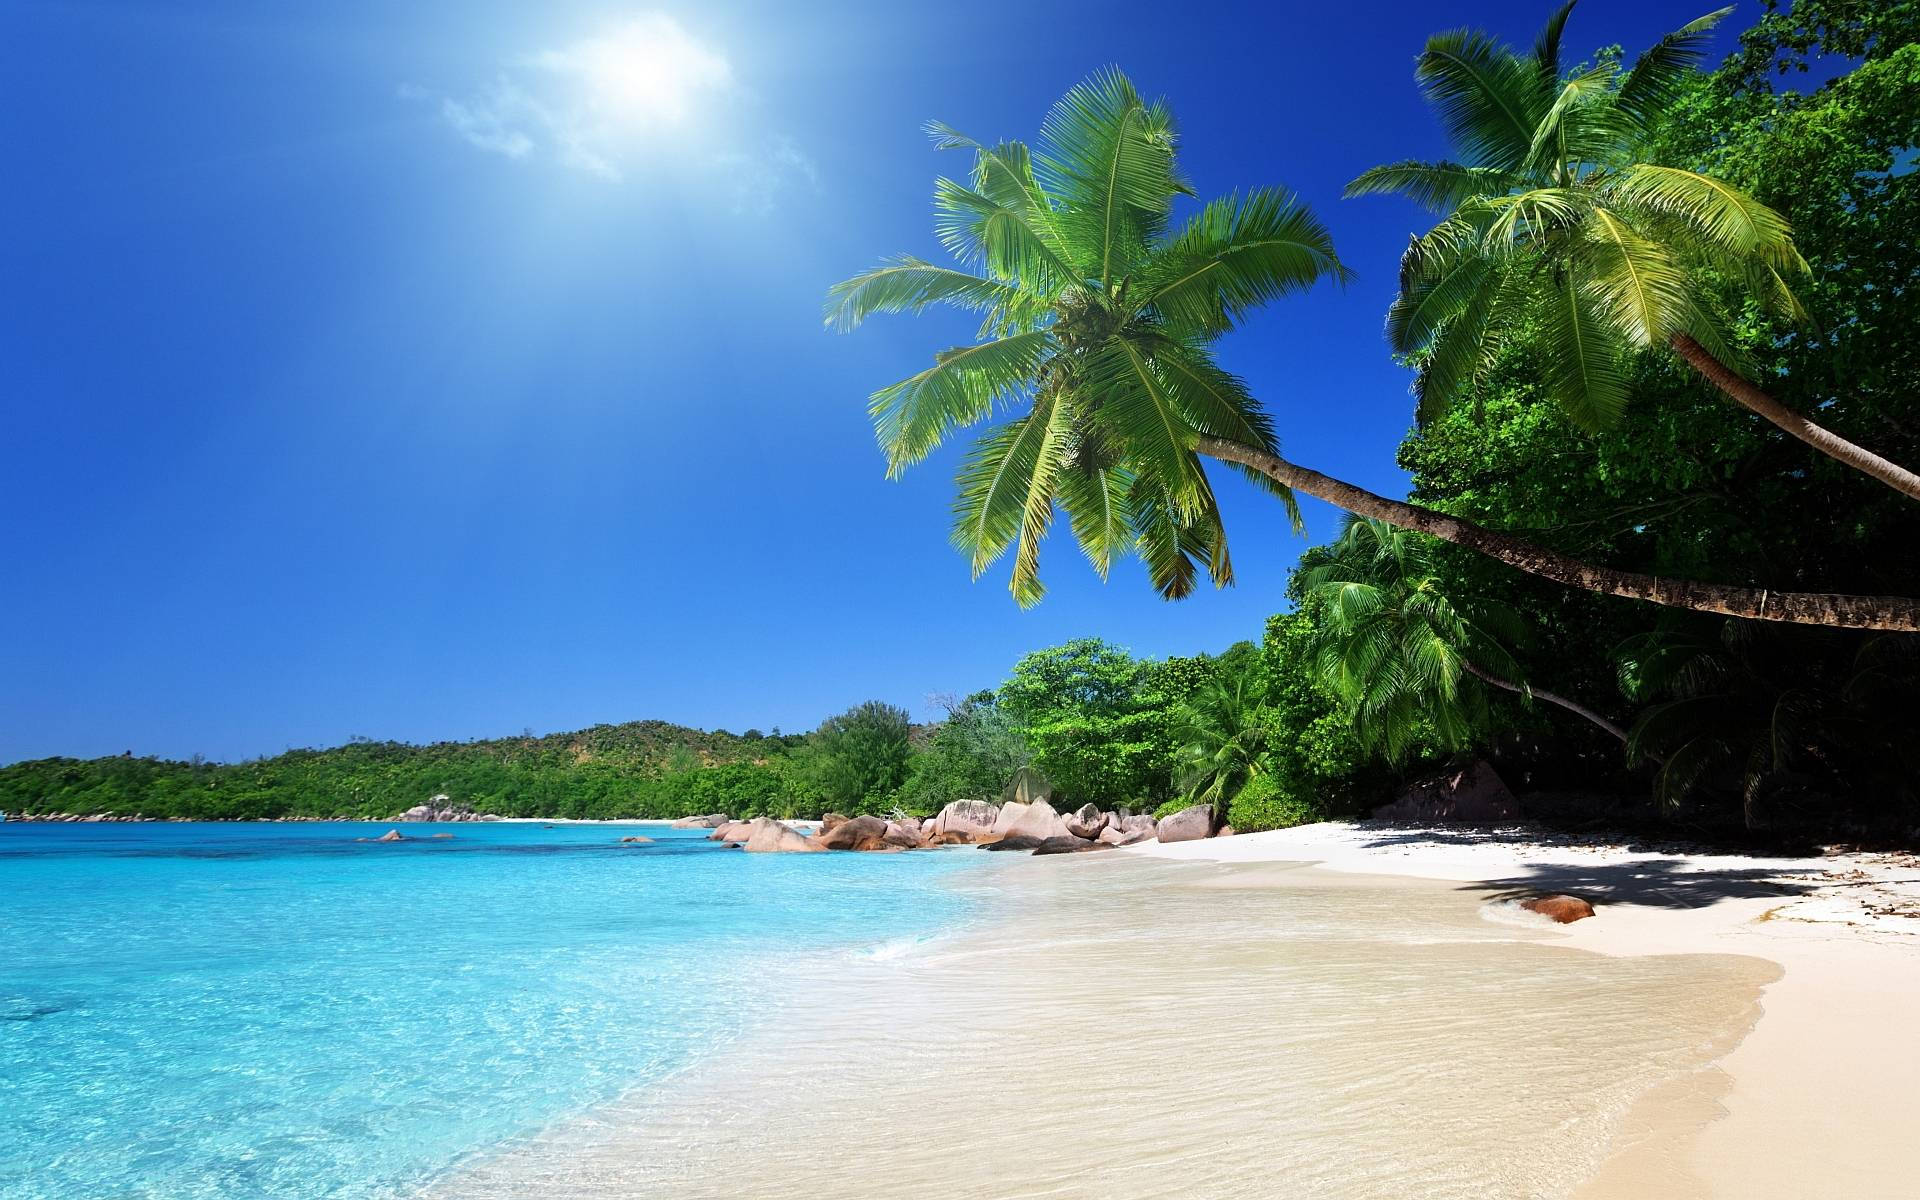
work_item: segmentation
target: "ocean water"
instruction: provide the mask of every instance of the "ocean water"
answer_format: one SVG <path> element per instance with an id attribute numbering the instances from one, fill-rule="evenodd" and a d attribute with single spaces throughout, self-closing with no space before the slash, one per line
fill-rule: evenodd
<path id="1" fill-rule="evenodd" d="M 705 842 L 704 832 L 642 827 L 502 823 L 406 826 L 407 843 L 360 844 L 389 826 L 360 824 L 13 824 L 0 825 L 0 1198 L 407 1197 L 451 1167 L 618 1099 L 641 1097 L 747 1039 L 785 1037 L 780 1015 L 808 976 L 832 975 L 835 963 L 884 961 L 969 920 L 985 893 L 948 884 L 997 855 L 747 855 Z M 617 838 L 638 832 L 657 844 L 622 847 Z"/>

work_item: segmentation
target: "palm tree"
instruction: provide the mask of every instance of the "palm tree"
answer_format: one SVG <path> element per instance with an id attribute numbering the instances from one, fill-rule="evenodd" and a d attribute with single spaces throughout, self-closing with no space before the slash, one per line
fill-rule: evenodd
<path id="1" fill-rule="evenodd" d="M 1103 577 L 1116 557 L 1138 552 L 1162 596 L 1188 595 L 1202 566 L 1217 585 L 1233 577 L 1224 529 L 1201 458 L 1224 461 L 1275 493 L 1292 513 L 1295 490 L 1358 514 L 1428 533 L 1569 586 L 1685 608 L 1779 621 L 1920 631 L 1920 603 L 1909 599 L 1800 593 L 1667 579 L 1589 564 L 1463 519 L 1383 497 L 1282 459 L 1266 412 L 1212 356 L 1212 342 L 1252 310 L 1273 299 L 1347 276 L 1324 226 L 1283 189 L 1265 188 L 1212 200 L 1175 230 L 1173 201 L 1193 193 L 1176 168 L 1174 123 L 1164 103 L 1144 101 L 1123 75 L 1106 71 L 1073 88 L 1049 113 L 1037 152 L 1016 141 L 986 145 L 938 124 L 930 127 L 939 147 L 972 151 L 968 180 L 936 181 L 936 232 L 958 267 L 899 257 L 832 288 L 826 320 L 844 331 L 878 312 L 919 312 L 939 303 L 974 312 L 981 320 L 976 343 L 940 352 L 930 368 L 873 394 L 869 407 L 893 476 L 927 456 L 953 432 L 1006 411 L 1014 415 L 977 440 L 960 473 L 952 541 L 970 558 L 976 576 L 1013 548 L 1011 591 L 1023 606 L 1039 600 L 1038 550 L 1058 508 L 1066 512 L 1075 539 Z"/>
<path id="2" fill-rule="evenodd" d="M 1444 749 L 1465 749 L 1489 723 L 1488 693 L 1481 684 L 1562 707 L 1626 743 L 1628 734 L 1605 717 L 1571 699 L 1527 684 L 1510 647 L 1525 638 L 1524 625 L 1511 609 L 1486 597 L 1449 596 L 1431 552 L 1430 540 L 1377 520 L 1349 520 L 1339 539 L 1304 556 L 1298 582 L 1307 600 L 1322 605 L 1323 620 L 1315 627 L 1313 645 L 1316 674 L 1353 711 L 1360 735 L 1396 760 L 1429 735 Z"/>
<path id="3" fill-rule="evenodd" d="M 1712 176 L 1635 161 L 1650 127 L 1706 52 L 1708 33 L 1731 9 L 1711 13 L 1666 36 L 1624 72 L 1610 57 L 1562 78 L 1558 43 L 1573 2 L 1569 0 L 1551 18 L 1532 53 L 1524 56 L 1482 32 L 1461 29 L 1433 36 L 1417 61 L 1416 76 L 1455 142 L 1459 161 L 1405 161 L 1371 169 L 1348 186 L 1347 196 L 1397 192 L 1446 215 L 1432 230 L 1413 240 L 1402 262 L 1401 293 L 1388 314 L 1388 336 L 1396 352 L 1425 355 L 1415 387 L 1424 420 L 1454 402 L 1504 343 L 1525 340 L 1541 355 L 1545 387 L 1576 423 L 1594 430 L 1618 422 L 1626 406 L 1629 350 L 1665 345 L 1724 396 L 1830 457 L 1919 499 L 1920 477 L 1818 425 L 1774 399 L 1740 373 L 1720 290 L 1729 286 L 1767 315 L 1806 320 L 1788 282 L 1809 273 L 1782 216 Z"/>
<path id="4" fill-rule="evenodd" d="M 1181 713 L 1179 761 L 1179 781 L 1190 802 L 1211 804 L 1223 819 L 1229 802 L 1254 778 L 1262 774 L 1264 756 L 1270 744 L 1269 727 L 1270 711 L 1263 698 L 1256 668 L 1233 672 L 1230 678 L 1215 678 L 1186 701 Z"/>

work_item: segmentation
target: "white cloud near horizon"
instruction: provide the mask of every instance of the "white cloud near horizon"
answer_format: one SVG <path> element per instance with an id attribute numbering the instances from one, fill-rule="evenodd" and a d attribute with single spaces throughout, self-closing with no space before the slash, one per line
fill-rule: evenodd
<path id="1" fill-rule="evenodd" d="M 518 161 L 549 161 L 617 184 L 633 169 L 669 168 L 698 176 L 728 199 L 737 213 L 764 214 L 772 209 L 780 193 L 796 185 L 817 187 L 818 171 L 791 137 L 757 137 L 751 145 L 729 145 L 714 127 L 729 104 L 738 104 L 743 95 L 726 54 L 694 37 L 667 13 L 641 14 L 602 34 L 514 59 L 492 84 L 467 97 L 437 94 L 411 84 L 400 87 L 402 99 L 436 101 L 442 121 L 461 139 L 477 149 Z"/>

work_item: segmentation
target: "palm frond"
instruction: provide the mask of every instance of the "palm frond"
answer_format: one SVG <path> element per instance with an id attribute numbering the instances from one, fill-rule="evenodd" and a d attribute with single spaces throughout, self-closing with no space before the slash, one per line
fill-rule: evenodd
<path id="1" fill-rule="evenodd" d="M 1150 357 L 1157 374 L 1188 427 L 1199 434 L 1227 439 L 1271 452 L 1277 451 L 1277 441 L 1271 417 L 1252 396 L 1243 381 L 1218 366 L 1203 341 L 1142 334 L 1130 342 Z"/>
<path id="2" fill-rule="evenodd" d="M 934 264 L 911 256 L 900 256 L 831 287 L 826 307 L 826 325 L 843 332 L 853 329 L 874 313 L 917 313 L 934 304 L 946 304 L 967 310 L 987 313 L 990 323 L 1010 333 L 1018 326 L 1034 324 L 1046 310 L 1043 301 L 1013 284 Z"/>
<path id="3" fill-rule="evenodd" d="M 1217 510 L 1204 508 L 1190 516 L 1182 516 L 1182 505 L 1166 485 L 1152 475 L 1141 475 L 1134 480 L 1128 496 L 1127 512 L 1136 550 L 1146 567 L 1153 586 L 1164 599 L 1173 600 L 1189 596 L 1197 585 L 1200 563 L 1205 563 L 1217 586 L 1231 582 L 1231 567 L 1226 555 L 1224 533 Z"/>
<path id="4" fill-rule="evenodd" d="M 1077 276 L 1077 271 L 1033 225 L 1028 210 L 1006 207 L 990 197 L 944 177 L 936 181 L 935 207 L 936 215 L 935 233 L 945 248 L 963 263 L 979 263 L 995 278 L 1016 281 L 1038 296 L 1049 296 Z"/>
<path id="5" fill-rule="evenodd" d="M 1125 468 L 1069 464 L 1061 470 L 1056 485 L 1060 502 L 1068 513 L 1070 527 L 1081 550 L 1103 580 L 1107 578 L 1113 561 L 1130 550 L 1131 536 L 1126 496 L 1134 478 Z"/>
<path id="6" fill-rule="evenodd" d="M 1616 422 L 1625 408 L 1628 396 L 1620 338 L 1597 311 L 1595 302 L 1569 271 L 1542 280 L 1537 308 L 1542 334 L 1539 340 L 1546 389 L 1578 425 L 1588 429 L 1604 429 Z"/>
<path id="7" fill-rule="evenodd" d="M 985 572 L 1021 535 L 1027 522 L 1029 501 L 1039 478 L 1051 479 L 1059 462 L 1043 463 L 1043 457 L 1058 435 L 1060 414 L 1050 397 L 1042 396 L 1028 413 L 994 429 L 977 441 L 965 459 L 957 477 L 957 493 L 951 539 L 955 547 L 968 556 L 975 579 Z"/>
<path id="8" fill-rule="evenodd" d="M 1034 330 L 979 344 L 947 350 L 936 356 L 935 365 L 909 378 L 873 393 L 868 406 L 879 442 L 887 456 L 890 476 L 895 476 L 930 453 L 953 429 L 975 423 L 989 416 L 997 398 L 1016 396 L 1028 388 L 1040 365 L 1053 350 L 1051 335 L 1045 330 Z"/>
<path id="9" fill-rule="evenodd" d="M 1578 223 L 1591 205 L 1590 197 L 1581 190 L 1564 187 L 1542 187 L 1490 199 L 1486 203 L 1492 217 L 1482 237 L 1482 251 L 1494 255 L 1507 255 L 1540 248 L 1556 234 Z"/>
<path id="10" fill-rule="evenodd" d="M 1103 433 L 1143 475 L 1150 475 L 1171 491 L 1171 501 L 1183 521 L 1197 513 L 1198 493 L 1190 466 L 1191 450 L 1197 436 L 1176 397 L 1147 351 L 1130 339 L 1118 337 L 1092 354 L 1080 367 L 1080 386 L 1101 398 L 1093 416 Z"/>
<path id="11" fill-rule="evenodd" d="M 1545 104 L 1536 67 L 1485 33 L 1463 28 L 1432 36 L 1417 61 L 1416 78 L 1438 111 L 1450 138 L 1468 165 L 1512 171 L 1523 167 Z"/>
<path id="12" fill-rule="evenodd" d="M 1732 5 L 1705 15 L 1664 36 L 1659 42 L 1641 54 L 1622 82 L 1616 100 L 1619 110 L 1640 129 L 1649 128 L 1660 113 L 1677 99 L 1685 77 L 1704 60 L 1711 42 L 1711 30 L 1733 11 Z"/>
<path id="13" fill-rule="evenodd" d="M 1040 602 L 1045 590 L 1039 579 L 1039 548 L 1051 525 L 1055 504 L 1055 491 L 1061 468 L 1062 448 L 1073 426 L 1070 405 L 1055 397 L 1035 407 L 1044 417 L 1044 427 L 1035 450 L 1033 469 L 1029 472 L 1009 587 L 1016 602 L 1023 609 Z"/>
<path id="14" fill-rule="evenodd" d="M 1165 227 L 1173 197 L 1187 190 L 1174 169 L 1175 131 L 1165 105 L 1143 101 L 1125 75 L 1110 68 L 1075 86 L 1054 106 L 1043 123 L 1040 151 L 1035 158 L 1035 172 L 1043 188 L 1060 201 L 1055 221 L 1082 274 L 1108 288 L 1131 269 Z"/>
<path id="15" fill-rule="evenodd" d="M 1389 309 L 1386 326 L 1389 344 L 1396 353 L 1413 353 L 1430 343 L 1445 324 L 1464 316 L 1483 296 L 1489 283 L 1497 284 L 1497 267 L 1487 257 L 1475 254 L 1459 254 L 1421 269 L 1407 270 L 1403 259 L 1402 287 Z"/>
<path id="16" fill-rule="evenodd" d="M 1642 347 L 1664 343 L 1670 334 L 1691 327 L 1695 311 L 1691 275 L 1662 245 L 1640 236 L 1616 212 L 1598 204 L 1590 210 L 1582 227 L 1588 241 L 1577 259 L 1586 290 L 1598 301 L 1597 308 L 1616 332 L 1630 344 Z"/>
<path id="17" fill-rule="evenodd" d="M 1560 53 L 1562 37 L 1565 25 L 1575 5 L 1576 0 L 1567 0 L 1549 18 L 1535 44 L 1534 59 L 1536 75 L 1542 88 L 1551 92 L 1560 82 Z"/>
<path id="18" fill-rule="evenodd" d="M 1682 169 L 1637 163 L 1610 179 L 1605 190 L 1623 204 L 1677 217 L 1696 230 L 1714 249 L 1741 258 L 1756 259 L 1778 270 L 1802 272 L 1806 267 L 1796 248 L 1788 221 L 1771 208 L 1722 180 Z"/>
<path id="19" fill-rule="evenodd" d="M 1591 161 L 1619 143 L 1611 104 L 1602 103 L 1611 92 L 1615 72 L 1610 64 L 1600 64 L 1568 79 L 1558 87 L 1553 102 L 1536 126 L 1526 159 L 1529 169 L 1543 177 L 1565 177 L 1572 164 Z"/>
<path id="20" fill-rule="evenodd" d="M 1493 168 L 1469 166 L 1450 162 L 1428 162 L 1405 160 L 1372 168 L 1350 182 L 1343 191 L 1344 198 L 1383 194 L 1399 194 L 1435 212 L 1447 212 L 1471 197 L 1503 194 L 1525 185 L 1527 177 L 1517 173 Z"/>
<path id="21" fill-rule="evenodd" d="M 1283 188 L 1261 188 L 1244 196 L 1229 195 L 1211 202 L 1176 235 L 1153 251 L 1140 265 L 1129 291 L 1129 300 L 1136 305 L 1151 305 L 1174 327 L 1206 336 L 1226 331 L 1249 310 L 1291 293 L 1303 291 L 1325 277 L 1344 283 L 1351 273 L 1340 263 L 1325 225 Z"/>

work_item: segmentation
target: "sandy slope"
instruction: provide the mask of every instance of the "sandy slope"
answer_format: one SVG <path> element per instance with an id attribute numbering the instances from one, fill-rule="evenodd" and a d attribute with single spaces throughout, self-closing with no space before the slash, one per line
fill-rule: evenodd
<path id="1" fill-rule="evenodd" d="M 1911 1113 L 1920 1076 L 1920 858 L 1846 855 L 1797 860 L 1717 855 L 1682 849 L 1601 844 L 1524 829 L 1483 831 L 1331 823 L 1172 845 L 1146 844 L 1123 852 L 1167 859 L 1253 863 L 1315 863 L 1324 870 L 1456 881 L 1496 899 L 1530 891 L 1567 891 L 1592 900 L 1598 915 L 1563 930 L 1570 945 L 1609 955 L 1720 953 L 1759 956 L 1779 963 L 1785 973 L 1764 992 L 1761 1022 L 1719 1065 L 1722 1074 L 1647 1097 L 1630 1117 L 1612 1158 L 1581 1194 L 1589 1200 L 1659 1195 L 1794 1200 L 1810 1197 L 1890 1198 L 1920 1196 L 1920 1144 Z"/>

